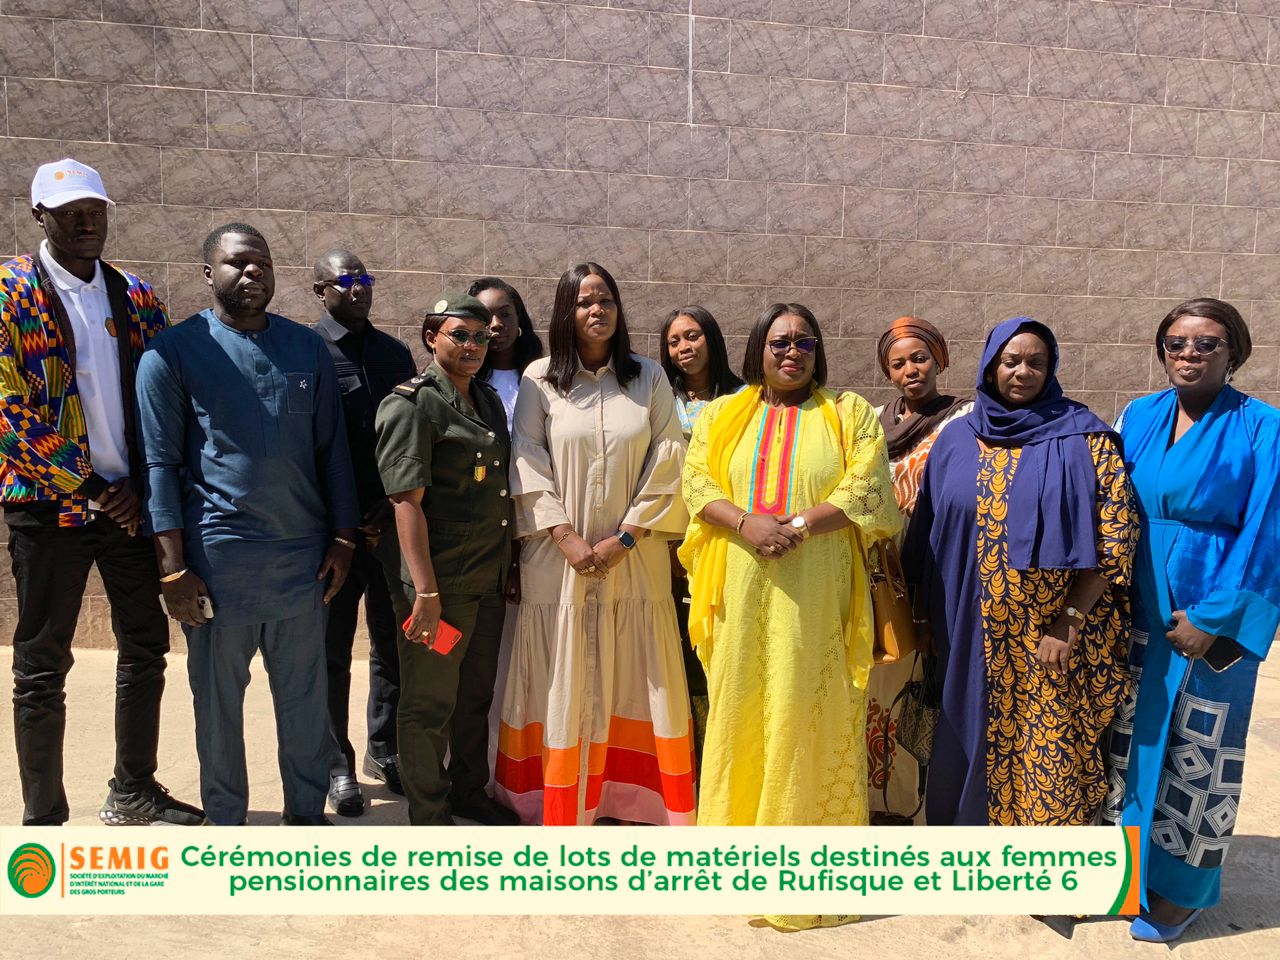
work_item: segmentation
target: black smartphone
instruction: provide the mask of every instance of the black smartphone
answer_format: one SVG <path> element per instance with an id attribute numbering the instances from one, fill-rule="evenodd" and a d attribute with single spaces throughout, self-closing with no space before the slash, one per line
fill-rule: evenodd
<path id="1" fill-rule="evenodd" d="M 1220 674 L 1243 659 L 1243 650 L 1237 642 L 1228 637 L 1218 636 L 1202 658 L 1210 669 Z"/>

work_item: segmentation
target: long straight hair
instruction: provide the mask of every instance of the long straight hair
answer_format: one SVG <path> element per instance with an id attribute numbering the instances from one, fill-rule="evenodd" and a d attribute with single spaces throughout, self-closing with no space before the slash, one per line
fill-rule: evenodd
<path id="1" fill-rule="evenodd" d="M 466 291 L 469 296 L 476 297 L 483 291 L 493 289 L 501 291 L 510 299 L 517 316 L 519 335 L 514 345 L 516 371 L 522 375 L 529 364 L 544 355 L 544 346 L 533 325 L 522 296 L 512 285 L 499 277 L 486 276 L 473 281 Z M 493 352 L 490 348 L 477 375 L 486 382 L 493 367 Z"/>
<path id="2" fill-rule="evenodd" d="M 639 375 L 642 366 L 632 354 L 624 311 L 618 287 L 612 275 L 598 263 L 588 261 L 573 265 L 559 278 L 548 333 L 550 362 L 544 379 L 553 385 L 560 394 L 567 395 L 580 366 L 574 321 L 580 286 L 585 278 L 593 275 L 601 277 L 610 291 L 616 305 L 617 319 L 616 329 L 611 341 L 611 358 L 619 384 L 624 386 Z"/>
<path id="3" fill-rule="evenodd" d="M 679 316 L 688 316 L 699 325 L 706 343 L 708 352 L 708 364 L 713 398 L 733 393 L 741 387 L 743 382 L 731 369 L 727 353 L 727 348 L 721 329 L 710 311 L 699 305 L 688 305 L 671 311 L 661 327 L 660 362 L 673 388 L 682 392 L 686 391 L 683 371 L 672 361 L 667 343 L 671 326 Z"/>

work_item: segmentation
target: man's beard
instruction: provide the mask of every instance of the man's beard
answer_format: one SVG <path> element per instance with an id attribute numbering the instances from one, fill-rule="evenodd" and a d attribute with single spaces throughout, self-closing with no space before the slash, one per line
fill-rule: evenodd
<path id="1" fill-rule="evenodd" d="M 236 289 L 215 294 L 215 297 L 226 312 L 233 314 L 248 312 L 253 309 L 252 304 L 253 295 L 241 293 Z M 261 309 L 265 309 L 265 303 Z"/>

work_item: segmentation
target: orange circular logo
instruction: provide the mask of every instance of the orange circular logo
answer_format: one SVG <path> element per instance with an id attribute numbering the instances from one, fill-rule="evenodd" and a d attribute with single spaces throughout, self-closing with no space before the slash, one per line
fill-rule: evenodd
<path id="1" fill-rule="evenodd" d="M 54 858 L 45 847 L 34 843 L 20 845 L 13 853 L 8 864 L 8 878 L 13 889 L 23 897 L 34 898 L 44 894 L 52 887 L 55 874 Z"/>
<path id="2" fill-rule="evenodd" d="M 53 176 L 55 180 L 61 180 L 65 178 L 65 173 L 62 171 L 55 171 Z"/>

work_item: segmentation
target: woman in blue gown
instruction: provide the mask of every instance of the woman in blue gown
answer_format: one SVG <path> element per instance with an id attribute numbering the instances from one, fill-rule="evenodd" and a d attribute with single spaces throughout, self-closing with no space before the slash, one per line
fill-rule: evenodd
<path id="1" fill-rule="evenodd" d="M 1134 939 L 1168 942 L 1177 939 L 1202 910 L 1219 902 L 1221 869 L 1235 824 L 1247 734 L 1259 666 L 1280 623 L 1280 412 L 1230 386 L 1228 380 L 1250 355 L 1251 341 L 1246 323 L 1231 305 L 1212 298 L 1181 303 L 1159 324 L 1155 343 L 1172 387 L 1129 403 L 1119 422 L 1127 464 L 1139 499 L 1142 530 L 1135 579 L 1131 665 L 1135 690 L 1112 726 L 1111 781 L 1105 819 L 1142 828 L 1144 910 L 1130 928 Z"/>

